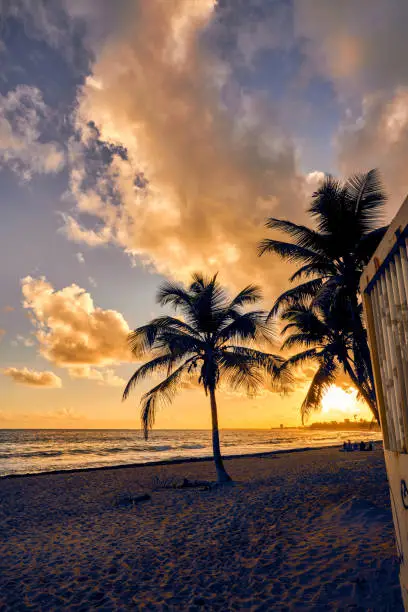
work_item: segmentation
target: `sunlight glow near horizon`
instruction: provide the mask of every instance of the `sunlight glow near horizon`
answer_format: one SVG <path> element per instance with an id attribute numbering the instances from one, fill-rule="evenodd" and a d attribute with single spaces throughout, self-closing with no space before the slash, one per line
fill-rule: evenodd
<path id="1" fill-rule="evenodd" d="M 333 419 L 339 416 L 353 418 L 355 414 L 359 418 L 363 418 L 368 420 L 372 420 L 372 415 L 369 409 L 364 402 L 360 401 L 357 397 L 357 390 L 352 388 L 344 389 L 336 385 L 332 385 L 325 393 L 322 400 L 322 408 L 319 414 L 324 415 L 325 419 L 333 417 Z"/>

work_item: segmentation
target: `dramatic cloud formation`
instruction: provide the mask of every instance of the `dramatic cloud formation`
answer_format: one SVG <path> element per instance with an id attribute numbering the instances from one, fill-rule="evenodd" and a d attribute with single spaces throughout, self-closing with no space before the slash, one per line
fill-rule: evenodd
<path id="1" fill-rule="evenodd" d="M 3 370 L 3 374 L 10 377 L 14 382 L 25 385 L 40 388 L 62 388 L 62 379 L 50 371 L 36 371 L 31 369 L 25 368 L 20 369 L 12 367 L 10 367 Z"/>
<path id="2" fill-rule="evenodd" d="M 0 170 L 6 167 L 17 175 L 10 183 L 10 201 L 26 201 L 29 190 L 33 191 L 32 206 L 24 217 L 15 205 L 12 228 L 33 227 L 45 249 L 34 258 L 30 249 L 22 248 L 7 273 L 6 287 L 29 272 L 54 274 L 58 264 L 60 290 L 43 278 L 23 279 L 24 308 L 34 325 L 39 354 L 77 380 L 90 379 L 96 385 L 124 385 L 113 366 L 130 359 L 125 340 L 129 329 L 120 312 L 95 307 L 90 293 L 76 284 L 67 286 L 78 273 L 90 289 L 98 280 L 101 300 L 105 289 L 101 274 L 117 273 L 111 249 L 106 248 L 94 269 L 90 267 L 96 260 L 80 246 L 61 246 L 54 236 L 47 242 L 52 220 L 62 219 L 60 231 L 72 241 L 97 249 L 113 244 L 127 253 L 133 265 L 142 263 L 163 274 L 185 280 L 192 270 L 220 271 L 220 279 L 235 289 L 251 282 L 262 284 L 269 306 L 278 291 L 288 287 L 290 268 L 276 257 L 257 258 L 257 242 L 271 233 L 264 228 L 265 218 L 272 215 L 303 223 L 307 201 L 323 176 L 321 169 L 345 175 L 379 166 L 391 197 L 390 216 L 408 191 L 404 165 L 408 152 L 408 69 L 406 65 L 408 5 L 401 0 L 157 0 L 0 0 L 0 17 L 5 35 L 0 54 L 10 68 L 4 75 L 0 101 Z M 20 312 L 16 312 L 3 324 L 13 341 L 1 344 L 15 354 L 31 343 L 31 335 L 17 336 Z M 299 373 L 296 388 L 299 402 L 313 373 L 313 367 Z M 37 174 L 48 175 L 30 185 L 20 184 Z M 131 272 L 124 267 L 120 286 L 125 286 Z M 52 205 L 61 209 L 60 217 L 52 215 Z M 339 386 L 349 389 L 349 380 L 340 380 Z M 146 304 L 150 300 L 153 287 L 146 290 Z M 15 41 L 22 44 L 17 54 Z"/>
<path id="3" fill-rule="evenodd" d="M 50 110 L 44 102 L 40 91 L 36 88 L 24 85 L 19 85 L 5 96 L 0 96 L 0 165 L 6 165 L 25 180 L 29 180 L 34 173 L 54 173 L 60 171 L 64 164 L 64 154 L 59 145 L 53 142 L 45 142 L 39 138 L 43 135 L 40 126 L 49 119 Z"/>
<path id="4" fill-rule="evenodd" d="M 195 269 L 225 270 L 228 281 L 236 285 L 256 280 L 275 285 L 283 281 L 286 273 L 270 259 L 259 262 L 256 251 L 258 241 L 265 235 L 264 218 L 271 214 L 302 218 L 308 186 L 306 179 L 298 169 L 296 148 L 279 126 L 279 113 L 263 94 L 250 94 L 238 86 L 227 64 L 212 56 L 202 36 L 211 26 L 215 8 L 213 0 L 175 0 L 171 2 L 137 2 L 117 37 L 111 39 L 100 53 L 81 95 L 77 123 L 82 132 L 82 148 L 71 142 L 71 190 L 77 202 L 76 215 L 66 216 L 66 233 L 73 240 L 96 246 L 112 241 L 144 261 L 153 263 L 160 272 L 184 278 Z M 110 161 L 91 186 L 84 164 L 87 150 L 104 144 L 110 148 Z M 86 213 L 87 225 L 81 224 L 81 215 Z M 95 220 L 93 228 L 89 223 L 90 214 Z M 247 46 L 246 55 L 254 54 Z"/>
<path id="5" fill-rule="evenodd" d="M 29 310 L 32 321 L 36 328 L 35 334 L 40 346 L 41 355 L 59 367 L 98 365 L 102 366 L 129 360 L 131 356 L 127 347 L 126 339 L 130 330 L 124 318 L 119 312 L 112 310 L 104 310 L 94 305 L 91 295 L 75 284 L 57 291 L 44 277 L 36 279 L 27 277 L 22 280 L 22 290 L 24 298 L 24 307 Z"/>

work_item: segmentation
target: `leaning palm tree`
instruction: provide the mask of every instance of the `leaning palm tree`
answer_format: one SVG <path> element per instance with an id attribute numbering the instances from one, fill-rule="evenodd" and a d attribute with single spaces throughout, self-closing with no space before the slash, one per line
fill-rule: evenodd
<path id="1" fill-rule="evenodd" d="M 341 309 L 346 313 L 352 339 L 354 359 L 359 383 L 370 386 L 370 392 L 374 397 L 374 382 L 365 328 L 362 317 L 361 301 L 359 291 L 359 281 L 363 268 L 368 262 L 388 228 L 381 223 L 387 198 L 384 192 L 378 172 L 372 169 L 369 173 L 356 175 L 343 182 L 327 175 L 314 195 L 308 210 L 317 228 L 312 228 L 285 220 L 270 218 L 266 227 L 282 231 L 292 238 L 292 243 L 268 238 L 259 244 L 259 254 L 276 253 L 283 259 L 299 266 L 290 281 L 303 280 L 300 284 L 286 291 L 279 296 L 270 314 L 277 314 L 284 306 L 307 303 L 310 298 L 313 305 L 318 305 L 327 310 L 332 308 Z"/>
<path id="2" fill-rule="evenodd" d="M 302 350 L 285 360 L 282 369 L 292 369 L 311 362 L 316 364 L 317 368 L 311 381 L 309 389 L 301 407 L 302 423 L 306 420 L 312 411 L 319 411 L 324 392 L 332 385 L 341 373 L 345 373 L 370 408 L 374 416 L 378 421 L 378 415 L 374 392 L 368 383 L 368 376 L 361 382 L 353 351 L 353 335 L 350 329 L 347 313 L 343 310 L 333 308 L 327 311 L 320 306 L 313 305 L 309 299 L 309 304 L 298 304 L 286 306 L 280 316 L 285 324 L 281 333 L 286 337 L 281 350 L 291 349 L 295 347 Z"/>
<path id="3" fill-rule="evenodd" d="M 168 305 L 181 312 L 182 318 L 163 316 L 155 319 L 131 333 L 129 337 L 130 348 L 139 358 L 141 354 L 149 354 L 150 359 L 137 369 L 127 384 L 123 394 L 125 400 L 136 384 L 152 374 L 164 372 L 165 378 L 141 398 L 141 418 L 146 440 L 154 423 L 156 410 L 160 402 L 171 402 L 175 394 L 190 377 L 195 377 L 210 397 L 213 451 L 218 482 L 225 482 L 231 480 L 223 464 L 220 448 L 216 396 L 216 390 L 222 379 L 234 389 L 243 389 L 254 394 L 262 382 L 263 373 L 267 374 L 275 387 L 279 386 L 281 358 L 259 349 L 273 340 L 273 334 L 265 312 L 261 310 L 245 310 L 245 306 L 258 302 L 262 298 L 258 287 L 248 286 L 231 300 L 215 276 L 207 279 L 200 274 L 194 274 L 190 286 L 186 289 L 181 285 L 167 282 L 162 285 L 157 296 L 158 303 L 163 306 Z"/>

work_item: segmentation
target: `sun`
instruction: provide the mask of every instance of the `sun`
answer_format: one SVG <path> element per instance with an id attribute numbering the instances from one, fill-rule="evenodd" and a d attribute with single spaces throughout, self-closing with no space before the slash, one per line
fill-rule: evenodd
<path id="1" fill-rule="evenodd" d="M 321 413 L 327 420 L 331 420 L 357 417 L 372 420 L 372 415 L 367 405 L 357 398 L 357 391 L 352 387 L 343 388 L 333 384 L 323 395 Z"/>

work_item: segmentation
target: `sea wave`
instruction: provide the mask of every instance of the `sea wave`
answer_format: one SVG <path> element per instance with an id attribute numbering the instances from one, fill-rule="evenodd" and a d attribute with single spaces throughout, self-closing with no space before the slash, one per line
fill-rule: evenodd
<path id="1" fill-rule="evenodd" d="M 55 451 L 51 450 L 49 451 L 43 450 L 45 451 L 37 451 L 16 453 L 0 454 L 0 459 L 21 458 L 47 457 L 56 457 L 65 454 L 63 451 Z"/>
<path id="2" fill-rule="evenodd" d="M 152 446 L 144 445 L 139 446 L 125 447 L 89 448 L 77 448 L 61 450 L 41 450 L 18 452 L 10 452 L 0 454 L 0 459 L 26 458 L 57 457 L 79 456 L 86 455 L 103 456 L 128 453 L 127 454 L 145 452 L 164 452 L 173 450 L 173 445 L 156 445 Z M 186 445 L 181 447 L 186 449 L 193 448 L 205 448 L 198 445 Z"/>

